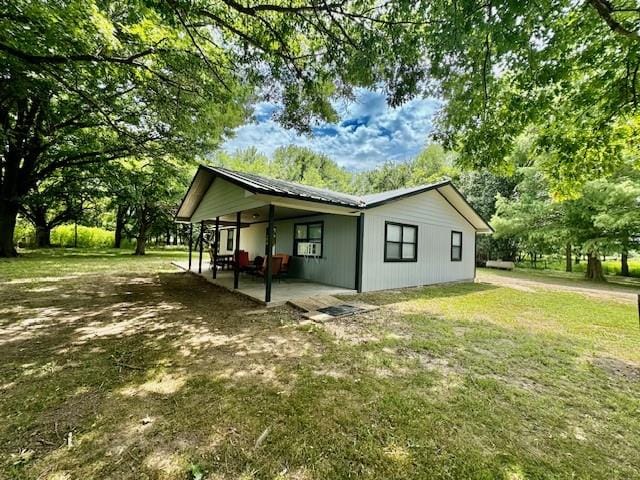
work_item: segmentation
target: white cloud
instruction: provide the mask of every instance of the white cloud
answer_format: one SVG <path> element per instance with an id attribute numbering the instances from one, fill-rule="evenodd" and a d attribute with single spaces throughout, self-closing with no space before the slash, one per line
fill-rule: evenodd
<path id="1" fill-rule="evenodd" d="M 250 147 L 254 147 L 270 157 L 279 146 L 294 145 L 305 146 L 326 154 L 342 166 L 352 170 L 360 170 L 370 168 L 388 160 L 403 161 L 413 157 L 424 147 L 431 129 L 434 115 L 439 106 L 439 102 L 433 98 L 413 100 L 397 108 L 391 108 L 386 105 L 384 94 L 361 89 L 357 94 L 356 101 L 336 103 L 335 107 L 342 120 L 336 124 L 325 123 L 314 128 L 314 135 L 306 136 L 282 127 L 270 117 L 279 106 L 266 102 L 256 104 L 254 116 L 257 122 L 244 125 L 237 129 L 235 137 L 224 143 L 223 149 L 229 152 Z"/>

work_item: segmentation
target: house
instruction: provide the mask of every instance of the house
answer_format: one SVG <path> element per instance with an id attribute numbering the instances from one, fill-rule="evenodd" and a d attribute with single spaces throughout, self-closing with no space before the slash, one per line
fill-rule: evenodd
<path id="1" fill-rule="evenodd" d="M 350 195 L 217 167 L 200 166 L 177 212 L 176 221 L 201 225 L 218 232 L 216 259 L 246 251 L 252 259 L 259 255 L 268 258 L 264 265 L 271 266 L 269 258 L 277 253 L 290 255 L 287 281 L 274 283 L 267 268 L 265 283 L 243 278 L 237 267 L 233 272 L 214 269 L 210 274 L 216 282 L 233 281 L 233 288 L 242 291 L 242 283 L 254 290 L 260 287 L 265 303 L 271 302 L 273 288 L 292 291 L 294 280 L 317 286 L 332 286 L 340 290 L 363 292 L 457 281 L 472 281 L 475 276 L 475 234 L 492 233 L 492 228 L 465 199 L 449 180 L 427 185 L 362 196 Z"/>

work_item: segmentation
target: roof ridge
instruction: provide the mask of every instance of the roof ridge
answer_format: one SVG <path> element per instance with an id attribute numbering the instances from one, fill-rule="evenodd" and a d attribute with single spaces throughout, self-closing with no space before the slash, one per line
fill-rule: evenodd
<path id="1" fill-rule="evenodd" d="M 301 183 L 295 182 L 288 180 L 273 177 L 269 177 L 249 172 L 241 172 L 234 170 L 229 169 L 225 167 L 212 167 L 225 170 L 227 172 L 237 174 L 250 176 L 273 181 L 285 183 L 291 185 L 304 187 L 330 193 L 336 194 L 343 195 L 355 198 L 361 198 L 361 196 L 344 192 L 329 189 Z"/>
<path id="2" fill-rule="evenodd" d="M 301 187 L 307 189 L 312 189 L 317 191 L 346 197 L 361 203 L 361 207 L 366 207 L 368 203 L 368 199 L 378 196 L 388 195 L 393 198 L 393 193 L 417 191 L 428 188 L 433 188 L 434 186 L 451 182 L 450 178 L 446 177 L 439 181 L 427 184 L 423 184 L 410 187 L 403 187 L 396 189 L 360 195 L 352 194 L 314 186 L 277 178 L 265 176 L 249 172 L 242 172 L 221 166 L 211 166 L 208 168 L 222 170 L 228 174 L 244 177 L 252 177 L 261 180 L 265 180 L 277 182 L 281 182 L 288 185 L 296 187 Z"/>

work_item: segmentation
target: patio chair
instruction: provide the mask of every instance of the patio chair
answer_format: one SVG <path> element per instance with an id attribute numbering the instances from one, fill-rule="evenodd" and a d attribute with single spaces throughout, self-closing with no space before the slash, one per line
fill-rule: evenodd
<path id="1" fill-rule="evenodd" d="M 282 257 L 272 256 L 272 277 L 280 281 L 280 276 L 282 264 Z M 258 277 L 266 278 L 266 256 L 261 267 L 255 272 Z"/>
<path id="2" fill-rule="evenodd" d="M 279 277 L 284 277 L 284 278 L 288 277 L 289 270 L 288 270 L 290 258 L 290 255 L 289 255 L 285 253 L 278 253 L 273 256 L 276 257 L 282 258 L 282 262 L 281 267 L 279 274 Z"/>
<path id="3" fill-rule="evenodd" d="M 223 257 L 218 256 L 215 261 L 215 266 L 221 268 L 219 269 L 224 270 L 225 266 L 228 266 L 228 261 Z M 208 252 L 209 252 L 210 260 L 210 269 L 213 270 L 214 266 L 214 251 L 213 247 L 209 247 Z"/>
<path id="4" fill-rule="evenodd" d="M 238 266 L 240 271 L 245 271 L 246 269 L 249 265 L 250 264 L 249 259 L 249 255 L 247 251 L 241 250 L 238 252 L 237 263 L 238 261 Z M 234 259 L 231 263 L 234 268 L 235 268 L 236 260 Z"/>

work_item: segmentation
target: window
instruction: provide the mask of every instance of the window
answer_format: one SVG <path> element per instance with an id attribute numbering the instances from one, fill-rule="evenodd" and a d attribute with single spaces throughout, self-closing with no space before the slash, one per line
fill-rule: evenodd
<path id="1" fill-rule="evenodd" d="M 323 222 L 317 222 L 313 223 L 298 223 L 294 225 L 294 255 L 301 256 L 322 257 L 323 249 Z"/>
<path id="2" fill-rule="evenodd" d="M 227 234 L 227 251 L 233 251 L 235 247 L 234 248 L 234 244 L 235 230 L 229 229 Z"/>
<path id="3" fill-rule="evenodd" d="M 452 231 L 451 234 L 451 261 L 462 261 L 462 232 Z"/>
<path id="4" fill-rule="evenodd" d="M 386 222 L 385 227 L 385 243 L 384 262 L 413 262 L 417 261 L 417 248 L 418 226 L 400 224 L 398 223 Z"/>

